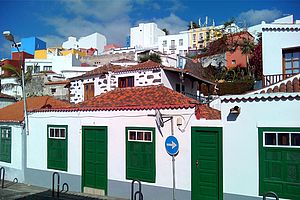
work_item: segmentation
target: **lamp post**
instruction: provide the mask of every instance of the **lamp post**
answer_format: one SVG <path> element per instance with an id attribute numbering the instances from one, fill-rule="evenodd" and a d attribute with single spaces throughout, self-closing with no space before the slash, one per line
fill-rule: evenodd
<path id="1" fill-rule="evenodd" d="M 21 56 L 20 58 L 21 66 L 21 70 L 22 88 L 23 97 L 24 107 L 24 122 L 25 130 L 27 135 L 29 134 L 28 119 L 27 111 L 26 100 L 25 82 L 25 69 L 22 63 Z M 5 31 L 4 30 L 3 35 L 6 39 L 14 44 L 18 51 L 20 57 L 20 53 L 21 53 L 14 39 L 14 36 L 9 32 L 11 31 Z"/>

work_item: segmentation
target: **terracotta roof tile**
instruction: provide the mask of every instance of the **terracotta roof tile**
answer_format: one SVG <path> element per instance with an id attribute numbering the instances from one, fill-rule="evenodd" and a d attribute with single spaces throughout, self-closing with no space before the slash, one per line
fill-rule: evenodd
<path id="1" fill-rule="evenodd" d="M 41 96 L 39 97 L 31 97 L 26 99 L 27 107 L 27 111 L 32 111 L 37 109 L 54 108 L 64 108 L 69 107 L 72 105 L 70 103 L 58 100 L 52 97 L 48 96 Z M 24 117 L 24 113 L 23 111 L 24 105 L 23 101 L 20 101 L 0 109 L 0 122 L 19 122 L 23 121 Z"/>
<path id="2" fill-rule="evenodd" d="M 248 93 L 249 94 L 254 94 L 273 93 L 291 93 L 300 92 L 300 74 L 296 74 L 298 75 L 295 75 L 270 86 Z"/>
<path id="3" fill-rule="evenodd" d="M 44 84 L 46 85 L 55 85 L 68 84 L 71 82 L 69 81 L 51 81 L 53 82 L 48 82 Z"/>
<path id="4" fill-rule="evenodd" d="M 80 103 L 68 108 L 43 110 L 40 110 L 41 112 L 46 111 L 60 111 L 64 112 L 79 111 L 109 111 L 132 110 L 140 110 L 163 109 L 181 109 L 196 108 L 197 112 L 200 113 L 200 118 L 213 119 L 220 119 L 220 111 L 216 110 L 205 105 L 199 105 L 199 102 L 182 94 L 161 85 L 156 86 L 133 87 L 129 88 L 119 88 L 106 93 L 104 93 L 89 100 Z"/>
<path id="5" fill-rule="evenodd" d="M 122 72 L 133 71 L 147 69 L 153 69 L 162 68 L 163 66 L 159 63 L 154 62 L 150 60 L 147 61 L 142 63 L 139 63 L 139 64 L 124 68 L 114 70 L 114 72 Z"/>

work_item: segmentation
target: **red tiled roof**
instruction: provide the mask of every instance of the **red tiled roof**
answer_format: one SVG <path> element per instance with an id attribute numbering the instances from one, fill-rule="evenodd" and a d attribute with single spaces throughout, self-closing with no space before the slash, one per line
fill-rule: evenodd
<path id="1" fill-rule="evenodd" d="M 280 93 L 278 92 L 291 93 L 300 92 L 300 74 L 296 75 L 284 80 L 270 86 L 251 92 L 250 93 L 250 94 L 254 94 L 271 93 Z"/>
<path id="2" fill-rule="evenodd" d="M 15 97 L 11 96 L 6 94 L 0 93 L 0 98 L 13 99 L 15 99 Z"/>
<path id="3" fill-rule="evenodd" d="M 134 71 L 138 70 L 153 69 L 162 68 L 163 66 L 159 63 L 154 62 L 150 60 L 147 61 L 142 63 L 139 63 L 139 64 L 132 66 L 128 67 L 115 70 L 113 71 L 116 72 L 121 72 Z"/>
<path id="4" fill-rule="evenodd" d="M 75 105 L 73 107 L 58 109 L 40 110 L 43 111 L 85 111 L 109 111 L 132 110 L 140 110 L 163 109 L 184 109 L 193 108 L 197 107 L 197 110 L 200 114 L 201 118 L 212 119 L 220 119 L 220 111 L 216 110 L 205 105 L 199 105 L 199 102 L 182 94 L 161 85 L 156 86 L 135 87 L 127 88 L 119 88 L 106 93 L 104 93 L 91 99 Z"/>
<path id="5" fill-rule="evenodd" d="M 64 108 L 72 106 L 70 105 L 72 104 L 62 101 L 61 101 L 49 96 L 41 96 L 39 97 L 31 97 L 26 99 L 27 107 L 27 111 L 32 111 L 36 109 L 55 108 Z M 23 101 L 20 101 L 0 109 L 0 122 L 19 122 L 23 121 L 24 117 L 24 113 L 23 111 L 24 105 Z"/>
<path id="6" fill-rule="evenodd" d="M 52 82 L 48 82 L 44 84 L 46 85 L 55 85 L 68 84 L 71 82 L 69 81 L 54 81 Z"/>

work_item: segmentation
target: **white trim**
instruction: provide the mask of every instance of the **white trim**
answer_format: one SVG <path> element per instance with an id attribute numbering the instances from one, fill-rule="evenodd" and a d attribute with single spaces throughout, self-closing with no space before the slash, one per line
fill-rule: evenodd
<path id="1" fill-rule="evenodd" d="M 263 147 L 274 148 L 300 148 L 300 144 L 299 146 L 292 146 L 291 135 L 292 134 L 299 134 L 300 136 L 300 132 L 296 132 L 284 131 L 264 131 L 263 134 Z M 265 135 L 269 133 L 277 134 L 276 135 L 276 145 L 266 145 L 265 142 Z M 289 134 L 289 145 L 279 145 L 278 142 L 278 135 L 280 134 Z"/>
<path id="2" fill-rule="evenodd" d="M 66 135 L 67 133 L 66 128 L 62 127 L 53 127 L 49 126 L 48 129 L 48 138 L 51 139 L 57 139 L 62 140 L 66 139 Z M 55 134 L 55 129 L 59 129 L 59 133 L 59 137 L 56 137 Z M 50 129 L 54 129 L 54 135 L 52 138 L 50 135 Z M 60 130 L 65 130 L 65 136 L 63 137 L 61 137 L 61 131 Z"/>

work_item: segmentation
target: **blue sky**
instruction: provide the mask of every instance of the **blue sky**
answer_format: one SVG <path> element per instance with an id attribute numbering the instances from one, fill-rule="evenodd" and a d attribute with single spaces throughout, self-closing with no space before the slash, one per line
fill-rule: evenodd
<path id="1" fill-rule="evenodd" d="M 123 45 L 131 27 L 136 25 L 140 22 L 156 22 L 160 28 L 166 28 L 172 33 L 177 33 L 186 29 L 190 20 L 197 22 L 200 17 L 203 23 L 207 15 L 211 24 L 213 18 L 217 25 L 222 24 L 230 19 L 235 18 L 240 26 L 248 26 L 260 23 L 263 20 L 270 22 L 277 18 L 290 14 L 294 14 L 295 19 L 300 19 L 300 0 L 233 0 L 229 1 L 223 0 L 124 0 L 0 0 L 0 31 L 9 30 L 15 37 L 17 42 L 21 38 L 35 36 L 40 38 L 47 42 L 47 46 L 59 46 L 70 36 L 81 37 L 96 32 L 98 32 L 105 35 L 109 43 L 117 43 Z M 9 43 L 0 36 L 0 58 L 9 57 Z"/>

